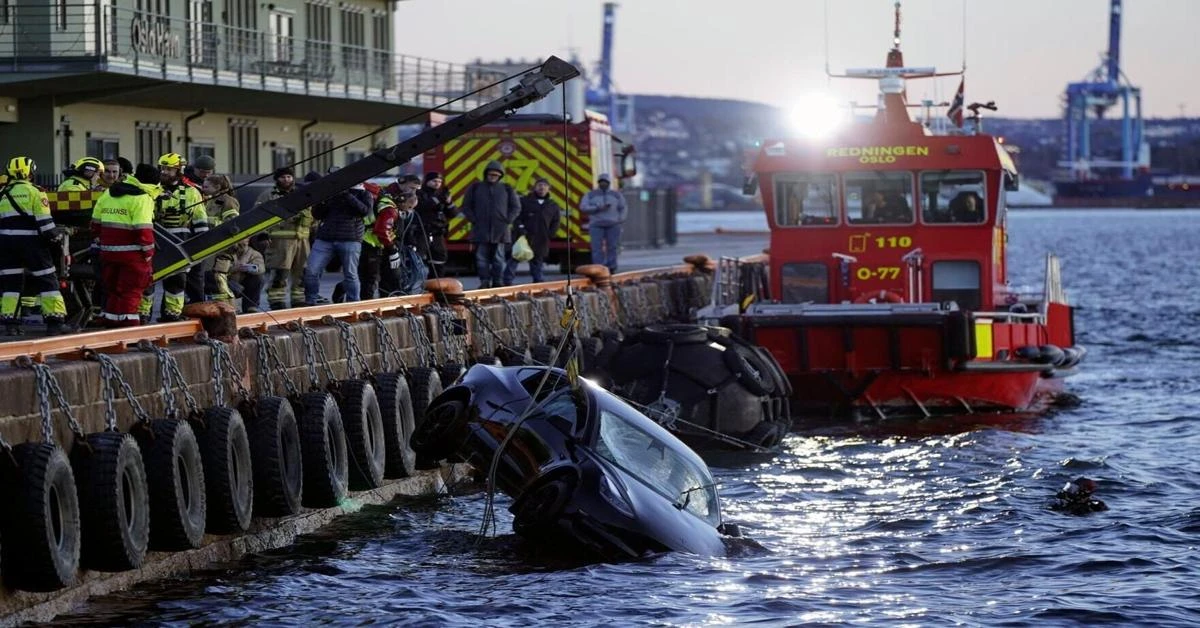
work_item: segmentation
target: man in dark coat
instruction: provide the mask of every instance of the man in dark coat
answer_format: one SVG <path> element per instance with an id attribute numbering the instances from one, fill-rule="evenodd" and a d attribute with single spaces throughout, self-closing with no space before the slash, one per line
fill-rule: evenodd
<path id="1" fill-rule="evenodd" d="M 452 202 L 440 172 L 430 172 L 425 174 L 423 186 L 417 191 L 418 203 L 415 211 L 421 222 L 415 226 L 422 230 L 422 235 L 429 240 L 427 249 L 433 277 L 441 277 L 444 273 L 443 269 L 447 258 L 447 248 L 446 235 L 450 219 L 457 215 L 458 209 Z"/>
<path id="2" fill-rule="evenodd" d="M 529 262 L 533 284 L 544 281 L 543 271 L 545 259 L 548 254 L 550 240 L 558 229 L 561 221 L 562 208 L 550 197 L 550 186 L 548 180 L 541 178 L 536 181 L 531 193 L 521 199 L 521 213 L 514 227 L 513 238 L 525 237 L 533 251 L 534 256 Z M 505 284 L 510 286 L 513 282 L 520 262 L 513 258 L 510 246 L 505 273 Z"/>
<path id="3" fill-rule="evenodd" d="M 486 166 L 483 180 L 471 184 L 465 192 L 462 207 L 463 216 L 472 224 L 471 237 L 474 247 L 481 288 L 498 287 L 502 285 L 507 249 L 511 241 L 510 227 L 517 220 L 521 211 L 520 200 L 513 187 L 501 181 L 504 174 L 503 166 L 497 161 L 491 161 Z"/>
<path id="4" fill-rule="evenodd" d="M 349 188 L 313 208 L 312 216 L 320 222 L 304 272 L 305 305 L 315 305 L 319 296 L 321 276 L 329 262 L 336 256 L 340 259 L 344 278 L 342 282 L 345 292 L 345 300 L 351 302 L 360 300 L 360 286 L 358 270 L 366 219 L 371 210 L 371 205 L 364 200 L 370 196 Z M 307 184 L 319 178 L 319 174 L 311 173 L 304 178 Z"/>

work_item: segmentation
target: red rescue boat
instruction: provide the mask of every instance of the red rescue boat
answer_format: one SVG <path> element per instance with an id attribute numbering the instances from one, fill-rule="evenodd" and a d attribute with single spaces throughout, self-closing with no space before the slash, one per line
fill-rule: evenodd
<path id="1" fill-rule="evenodd" d="M 765 141 L 755 159 L 748 192 L 760 187 L 770 229 L 768 290 L 751 304 L 715 301 L 702 315 L 728 326 L 773 353 L 794 386 L 793 411 L 801 415 L 875 415 L 880 417 L 1036 410 L 1061 387 L 1061 379 L 1075 371 L 1085 352 L 1075 342 L 1072 310 L 1061 287 L 1057 257 L 1047 255 L 1044 290 L 1037 295 L 1017 294 L 1008 285 L 1006 249 L 1006 192 L 1016 189 L 1019 173 L 1001 143 L 980 129 L 978 110 L 992 104 L 967 106 L 973 115 L 962 129 L 962 87 L 948 111 L 958 124 L 935 124 L 927 102 L 924 123 L 910 119 L 904 80 L 940 76 L 931 68 L 905 68 L 899 47 L 898 8 L 897 33 L 885 68 L 850 71 L 846 77 L 878 79 L 882 93 L 873 120 L 849 126 L 826 140 L 784 139 Z M 727 294 L 736 266 L 723 259 L 714 294 Z"/>

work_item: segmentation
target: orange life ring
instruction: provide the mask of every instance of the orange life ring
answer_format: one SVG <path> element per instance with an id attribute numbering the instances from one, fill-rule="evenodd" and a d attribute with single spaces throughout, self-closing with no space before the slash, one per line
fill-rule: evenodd
<path id="1" fill-rule="evenodd" d="M 858 295 L 853 302 L 857 304 L 878 303 L 901 303 L 905 301 L 898 293 L 882 289 L 877 291 L 872 291 Z"/>

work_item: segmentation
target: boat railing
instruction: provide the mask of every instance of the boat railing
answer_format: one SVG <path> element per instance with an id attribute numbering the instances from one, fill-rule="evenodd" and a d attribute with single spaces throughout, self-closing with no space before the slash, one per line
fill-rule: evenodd
<path id="1" fill-rule="evenodd" d="M 1025 323 L 1046 324 L 1046 318 L 1044 314 L 1039 312 L 1025 312 L 985 311 L 977 311 L 972 313 L 973 317 L 977 320 L 991 320 L 992 322 L 1011 323 Z"/>

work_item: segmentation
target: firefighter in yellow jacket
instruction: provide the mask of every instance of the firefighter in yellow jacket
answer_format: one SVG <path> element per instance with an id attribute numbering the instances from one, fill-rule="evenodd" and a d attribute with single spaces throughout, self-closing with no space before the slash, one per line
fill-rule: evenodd
<path id="1" fill-rule="evenodd" d="M 167 153 L 160 157 L 158 163 L 163 194 L 155 202 L 155 224 L 182 240 L 206 232 L 208 228 L 207 214 L 203 198 L 199 190 L 182 181 L 182 172 L 185 162 L 181 154 Z M 187 271 L 181 271 L 162 279 L 163 296 L 159 320 L 165 322 L 181 320 L 185 296 Z M 152 312 L 154 287 L 152 283 L 144 294 L 138 311 L 143 320 L 148 320 Z"/>
<path id="2" fill-rule="evenodd" d="M 270 310 L 286 309 L 290 289 L 291 305 L 298 308 L 305 299 L 303 283 L 304 271 L 310 251 L 309 237 L 313 219 L 310 208 L 305 208 L 295 217 L 269 230 L 270 246 L 266 254 L 266 261 L 270 276 L 267 294 Z M 291 167 L 281 167 L 274 171 L 275 186 L 261 194 L 256 201 L 256 206 L 292 193 L 295 189 L 295 173 Z"/>
<path id="3" fill-rule="evenodd" d="M 17 315 L 18 303 L 26 272 L 36 289 L 41 305 L 41 311 L 49 335 L 62 334 L 66 311 L 65 302 L 58 288 L 58 281 L 50 247 L 55 238 L 62 238 L 62 232 L 56 226 L 51 215 L 47 196 L 31 182 L 37 166 L 31 158 L 21 156 L 10 159 L 6 171 L 8 182 L 0 191 L 0 320 L 9 336 L 21 335 L 20 321 Z"/>
<path id="4" fill-rule="evenodd" d="M 57 191 L 91 191 L 103 187 L 98 184 L 99 175 L 104 169 L 104 164 L 99 159 L 92 157 L 84 157 L 74 163 L 72 169 L 63 172 L 68 176 L 58 187 Z"/>

